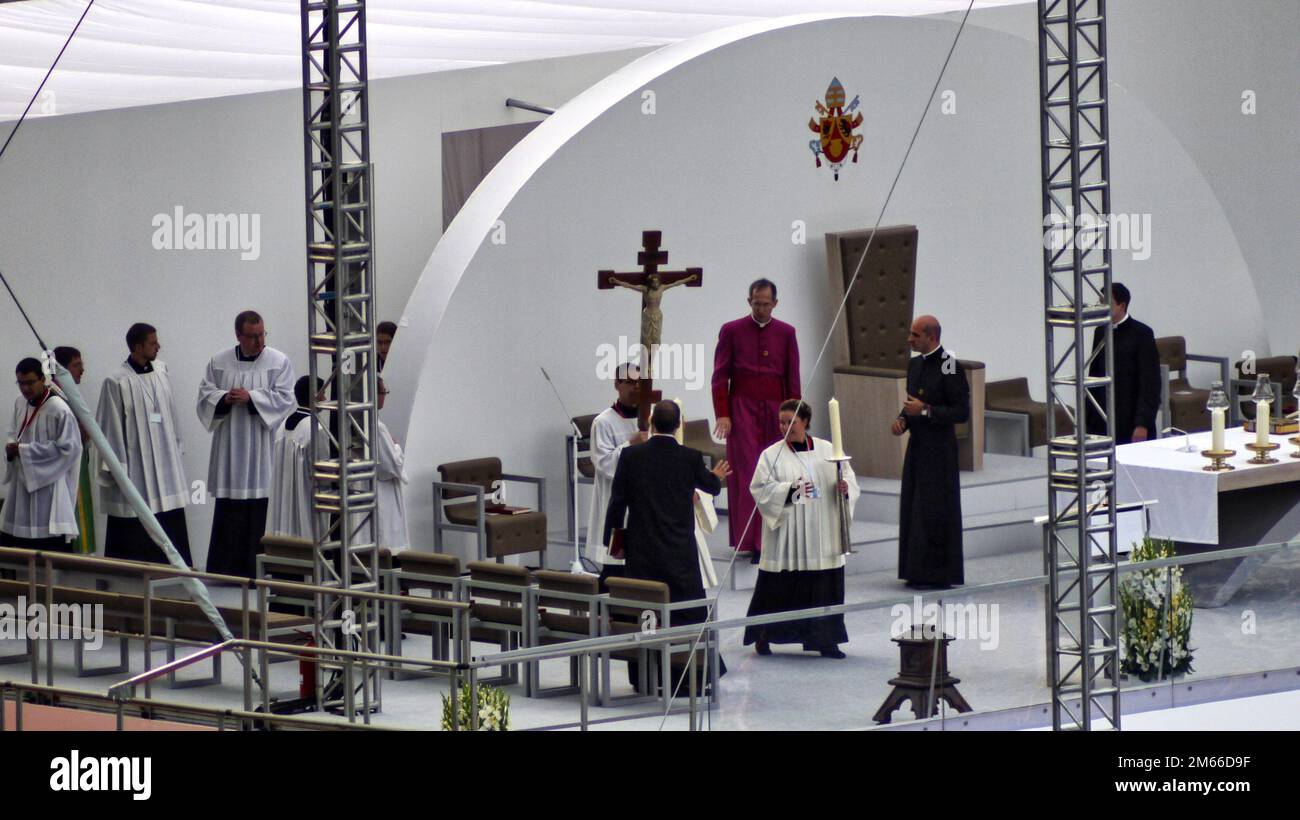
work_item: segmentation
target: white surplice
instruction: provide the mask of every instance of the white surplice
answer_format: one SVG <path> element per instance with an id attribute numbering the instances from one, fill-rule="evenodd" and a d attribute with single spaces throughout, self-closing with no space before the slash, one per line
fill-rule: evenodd
<path id="1" fill-rule="evenodd" d="M 311 418 L 307 416 L 298 422 L 292 431 L 281 425 L 274 445 L 273 466 L 274 479 L 268 502 L 266 534 L 312 539 L 314 535 L 311 524 L 312 500 Z M 329 449 L 327 438 L 322 434 L 317 449 L 317 458 L 322 459 Z"/>
<path id="2" fill-rule="evenodd" d="M 283 353 L 267 346 L 254 361 L 240 361 L 237 346 L 213 356 L 198 388 L 197 414 L 204 427 L 213 434 L 208 475 L 208 493 L 215 497 L 242 500 L 268 497 L 273 481 L 273 463 L 275 433 L 297 405 L 293 391 L 295 376 L 291 362 Z M 250 404 L 229 406 L 229 411 L 223 414 L 217 412 L 226 394 L 236 387 L 250 391 Z"/>
<path id="3" fill-rule="evenodd" d="M 593 421 L 591 429 L 590 457 L 594 470 L 594 485 L 584 555 L 590 560 L 598 564 L 623 565 L 625 560 L 612 558 L 603 538 L 604 523 L 614 476 L 620 454 L 638 428 L 638 417 L 625 418 L 613 406 L 598 415 Z"/>
<path id="4" fill-rule="evenodd" d="M 702 583 L 706 589 L 717 586 L 718 582 L 707 542 L 707 534 L 713 533 L 718 521 L 713 496 L 697 489 L 695 493 L 694 508 L 696 523 L 694 532 L 699 560 Z"/>
<path id="5" fill-rule="evenodd" d="M 36 409 L 20 396 L 15 402 L 7 441 L 19 442 L 18 455 L 13 461 L 6 461 L 7 471 L 6 479 L 7 495 L 0 518 L 0 531 L 22 538 L 37 539 L 58 536 L 77 536 L 76 504 L 82 451 L 81 433 L 75 415 L 63 399 L 52 391 L 23 431 L 23 423 Z"/>
<path id="6" fill-rule="evenodd" d="M 794 452 L 785 440 L 772 444 L 760 455 L 750 489 L 763 522 L 762 547 L 759 569 L 770 572 L 836 569 L 846 564 L 841 542 L 839 504 L 836 498 L 836 466 L 827 460 L 832 454 L 831 442 L 815 438 L 812 452 Z M 812 481 L 820 497 L 787 503 L 791 488 L 806 478 Z M 850 519 L 860 490 L 850 465 L 844 462 L 844 477 L 848 485 L 847 511 Z"/>
<path id="7" fill-rule="evenodd" d="M 377 545 L 397 553 L 406 550 L 410 545 L 404 501 L 404 491 L 408 478 L 404 465 L 404 454 L 401 448 L 394 440 L 383 421 L 376 421 L 378 439 L 376 473 Z"/>
<path id="8" fill-rule="evenodd" d="M 137 373 L 127 361 L 105 379 L 100 393 L 96 419 L 116 457 L 123 463 L 134 486 L 155 514 L 185 507 L 189 491 L 182 460 L 183 448 L 170 380 L 165 363 L 154 361 L 151 373 Z M 102 510 L 113 517 L 134 518 L 136 514 L 113 478 L 106 463 L 96 455 L 94 462 L 99 466 L 94 472 L 100 489 L 100 502 Z"/>

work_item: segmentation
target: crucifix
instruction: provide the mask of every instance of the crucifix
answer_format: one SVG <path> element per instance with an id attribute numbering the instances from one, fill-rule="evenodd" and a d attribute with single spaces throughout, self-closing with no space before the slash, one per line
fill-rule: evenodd
<path id="1" fill-rule="evenodd" d="M 638 265 L 642 266 L 642 271 L 626 273 L 604 270 L 598 271 L 598 289 L 611 289 L 621 287 L 640 292 L 642 299 L 640 342 L 643 356 L 638 407 L 638 426 L 641 431 L 648 431 L 651 408 L 662 397 L 660 391 L 653 390 L 652 364 L 660 342 L 663 320 L 661 302 L 664 291 L 677 286 L 698 287 L 702 285 L 703 268 L 688 268 L 682 271 L 661 271 L 658 266 L 667 264 L 668 253 L 660 249 L 661 231 L 644 231 L 642 235 L 643 250 L 638 253 Z"/>

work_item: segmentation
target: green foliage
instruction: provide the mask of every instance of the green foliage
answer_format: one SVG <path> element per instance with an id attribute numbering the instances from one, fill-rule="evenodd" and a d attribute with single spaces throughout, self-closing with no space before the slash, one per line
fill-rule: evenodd
<path id="1" fill-rule="evenodd" d="M 1188 645 L 1192 624 L 1193 604 L 1191 594 L 1182 582 L 1182 567 L 1175 566 L 1168 569 L 1154 569 L 1125 574 L 1120 582 L 1119 590 L 1123 644 L 1121 671 L 1147 681 L 1192 672 L 1192 651 Z M 1148 538 L 1135 546 L 1130 557 L 1133 562 L 1147 561 L 1174 556 L 1173 542 Z"/>

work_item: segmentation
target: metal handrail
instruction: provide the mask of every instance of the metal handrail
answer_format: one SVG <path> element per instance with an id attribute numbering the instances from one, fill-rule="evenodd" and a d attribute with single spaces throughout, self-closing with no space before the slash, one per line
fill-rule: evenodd
<path id="1" fill-rule="evenodd" d="M 356 589 L 343 590 L 335 587 L 271 579 L 251 578 L 180 569 L 166 565 L 101 558 L 90 556 L 6 547 L 0 547 L 0 559 L 8 557 L 46 561 L 53 565 L 67 564 L 113 570 L 117 576 L 129 571 L 139 572 L 141 579 L 146 580 L 152 577 L 190 577 L 233 585 L 249 591 L 261 588 L 270 591 L 308 592 L 314 594 L 325 594 L 391 602 L 410 602 L 410 597 Z M 444 599 L 426 599 L 449 610 L 469 609 L 467 604 Z"/>
<path id="2" fill-rule="evenodd" d="M 143 712 L 172 712 L 195 717 L 202 716 L 219 718 L 223 724 L 225 719 L 252 721 L 318 730 L 336 730 L 340 729 L 386 731 L 401 731 L 401 729 L 338 722 L 200 705 L 129 698 L 121 699 L 90 691 L 8 680 L 0 681 L 0 728 L 4 728 L 3 706 L 7 691 L 30 692 L 63 698 L 87 700 L 109 707 L 117 712 L 118 730 L 122 730 L 126 709 L 135 708 Z M 20 698 L 16 710 L 21 713 L 22 702 Z"/>
<path id="3" fill-rule="evenodd" d="M 660 629 L 650 632 L 585 639 L 550 646 L 526 648 L 471 658 L 466 665 L 472 668 L 492 667 L 505 663 L 530 662 L 585 654 L 653 647 L 697 635 L 703 630 L 718 631 L 881 609 L 899 604 L 912 604 L 918 597 L 923 601 L 942 600 L 946 597 L 976 595 L 1011 589 L 1046 586 L 1048 575 L 1036 576 L 960 587 L 938 592 L 918 592 L 902 597 L 756 615 Z M 1278 553 L 1300 548 L 1300 540 L 1214 551 L 1207 553 L 1137 562 L 1126 561 L 1118 564 L 1117 571 L 1122 574 L 1180 565 L 1205 563 L 1255 555 Z"/>
<path id="4" fill-rule="evenodd" d="M 143 672 L 109 687 L 107 695 L 120 700 L 128 690 L 133 696 L 136 687 L 150 682 L 168 673 L 177 671 L 226 651 L 234 649 L 258 649 L 278 654 L 327 656 L 393 665 L 426 667 L 429 672 L 434 670 L 451 671 L 463 667 L 452 661 L 448 661 L 388 655 L 381 653 L 372 653 L 329 647 L 301 646 L 279 643 L 239 639 L 234 639 L 210 646 L 184 657 Z"/>

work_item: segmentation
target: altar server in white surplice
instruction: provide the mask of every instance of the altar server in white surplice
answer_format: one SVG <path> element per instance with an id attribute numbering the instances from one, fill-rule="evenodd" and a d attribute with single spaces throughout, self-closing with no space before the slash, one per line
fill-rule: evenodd
<path id="1" fill-rule="evenodd" d="M 388 549 L 394 553 L 399 553 L 409 548 L 410 544 L 404 500 L 404 492 L 408 479 L 404 464 L 404 453 L 382 421 L 376 420 L 378 442 L 376 470 L 377 543 L 379 547 Z M 383 410 L 388 392 L 383 379 L 378 379 L 378 409 Z"/>
<path id="2" fill-rule="evenodd" d="M 161 348 L 155 326 L 136 322 L 127 330 L 128 359 L 106 378 L 100 392 L 96 419 L 116 457 L 123 463 L 132 482 L 187 565 L 192 565 L 185 511 L 189 489 L 182 461 L 183 447 L 173 393 L 166 365 L 157 359 Z M 96 458 L 101 507 L 107 514 L 105 554 L 112 558 L 168 563 L 165 555 L 150 537 L 103 460 Z"/>
<path id="3" fill-rule="evenodd" d="M 809 405 L 799 400 L 788 400 L 780 406 L 780 428 L 786 438 L 770 446 L 760 455 L 750 489 L 763 523 L 762 550 L 758 576 L 748 616 L 842 604 L 844 599 L 844 554 L 841 540 L 839 495 L 844 495 L 849 518 L 861 491 L 847 462 L 844 466 L 844 481 L 837 481 L 835 464 L 828 461 L 832 454 L 831 441 L 815 439 L 806 431 L 812 419 Z M 744 644 L 754 643 L 759 655 L 770 655 L 770 643 L 801 643 L 805 651 L 819 651 L 824 657 L 845 658 L 837 645 L 848 640 L 842 615 L 746 628 Z"/>
<path id="4" fill-rule="evenodd" d="M 206 571 L 250 577 L 255 573 L 255 558 L 266 529 L 268 498 L 273 480 L 274 435 L 296 406 L 293 393 L 294 369 L 286 355 L 265 345 L 266 336 L 262 319 L 255 311 L 244 311 L 234 321 L 238 345 L 213 357 L 199 386 L 197 408 L 200 421 L 213 435 L 208 474 L 208 493 L 216 499 Z"/>
<path id="5" fill-rule="evenodd" d="M 294 393 L 297 406 L 281 427 L 275 440 L 273 460 L 273 480 L 268 506 L 266 534 L 312 539 L 314 535 L 311 523 L 313 487 L 311 449 L 312 429 L 310 408 L 311 384 L 309 376 L 302 376 L 294 383 Z M 317 461 L 326 458 L 330 449 L 326 433 L 323 428 L 317 445 Z"/>
<path id="6" fill-rule="evenodd" d="M 0 515 L 0 543 L 11 547 L 72 552 L 70 538 L 77 537 L 76 503 L 82 446 L 80 428 L 71 409 L 64 400 L 48 387 L 41 364 L 36 358 L 25 358 L 18 363 L 16 374 L 21 396 L 15 402 L 5 447 L 7 497 Z"/>
<path id="7" fill-rule="evenodd" d="M 604 523 L 614 476 L 620 454 L 627 446 L 645 441 L 648 436 L 638 430 L 639 371 L 636 365 L 624 363 L 618 366 L 615 374 L 616 400 L 613 405 L 600 413 L 592 422 L 590 437 L 590 457 L 594 470 L 594 483 L 584 556 L 599 567 L 602 591 L 606 577 L 622 577 L 625 561 L 611 556 L 607 545 L 603 543 Z"/>

